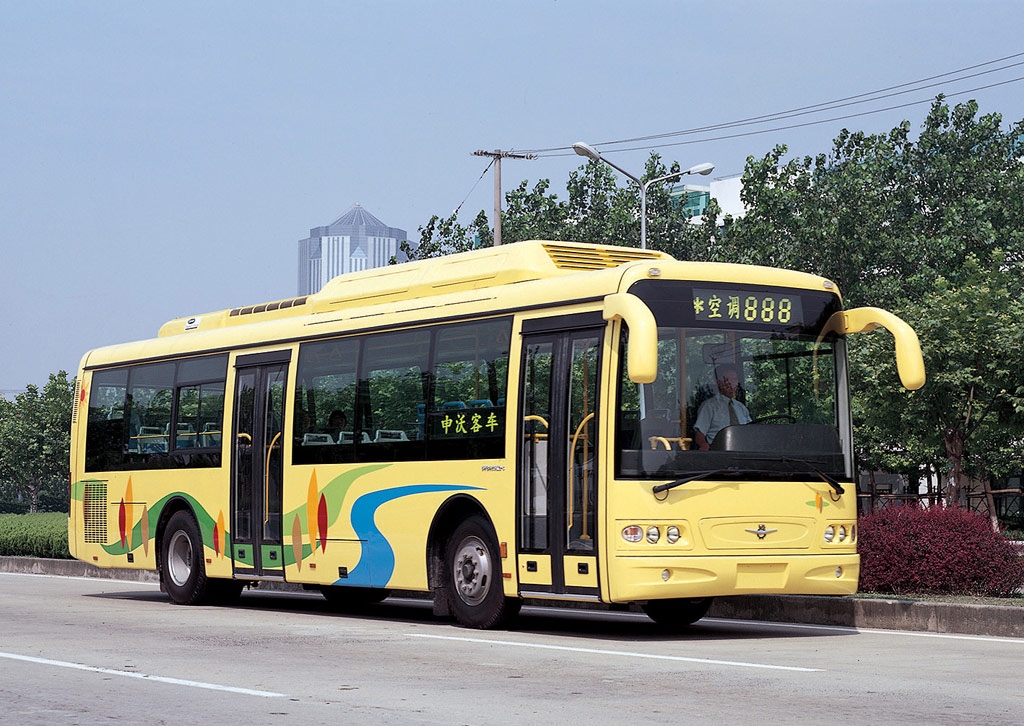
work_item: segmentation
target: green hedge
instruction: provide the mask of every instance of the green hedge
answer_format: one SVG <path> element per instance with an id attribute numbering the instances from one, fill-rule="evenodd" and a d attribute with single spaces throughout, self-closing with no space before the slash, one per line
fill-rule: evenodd
<path id="1" fill-rule="evenodd" d="M 57 512 L 32 514 L 0 514 L 0 555 L 9 556 L 26 556 L 48 558 L 70 559 L 68 548 L 67 523 L 68 514 Z"/>

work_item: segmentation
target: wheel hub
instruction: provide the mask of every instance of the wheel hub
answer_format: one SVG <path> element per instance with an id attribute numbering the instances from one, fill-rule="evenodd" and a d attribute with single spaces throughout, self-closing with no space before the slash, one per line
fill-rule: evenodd
<path id="1" fill-rule="evenodd" d="M 489 552 L 483 542 L 476 537 L 468 537 L 462 542 L 454 559 L 453 566 L 456 590 L 463 601 L 471 605 L 477 605 L 484 600 L 489 590 L 491 565 Z"/>
<path id="2" fill-rule="evenodd" d="M 192 547 L 188 535 L 179 529 L 173 535 L 168 548 L 168 561 L 167 565 L 170 578 L 175 585 L 182 587 L 186 585 L 192 573 Z"/>

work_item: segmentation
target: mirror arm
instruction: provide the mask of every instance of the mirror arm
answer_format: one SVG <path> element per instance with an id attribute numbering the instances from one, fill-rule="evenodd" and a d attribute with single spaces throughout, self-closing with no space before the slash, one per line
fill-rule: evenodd
<path id="1" fill-rule="evenodd" d="M 615 293 L 605 297 L 603 308 L 603 319 L 608 320 L 620 319 L 628 326 L 630 339 L 627 354 L 627 370 L 630 380 L 635 383 L 653 383 L 657 375 L 657 323 L 649 308 L 637 297 L 629 293 Z"/>
<path id="2" fill-rule="evenodd" d="M 917 390 L 925 384 L 926 374 L 918 337 L 912 327 L 895 315 L 879 308 L 863 307 L 834 313 L 827 322 L 818 338 L 819 344 L 828 333 L 846 334 L 868 332 L 880 327 L 884 327 L 891 332 L 895 340 L 895 344 L 898 374 L 903 385 L 910 390 Z"/>

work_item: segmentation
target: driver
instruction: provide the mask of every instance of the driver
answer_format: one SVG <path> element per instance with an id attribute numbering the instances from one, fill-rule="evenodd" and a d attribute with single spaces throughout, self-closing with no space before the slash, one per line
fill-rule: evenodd
<path id="1" fill-rule="evenodd" d="M 732 363 L 726 363 L 716 367 L 716 377 L 718 393 L 701 404 L 694 427 L 694 437 L 698 450 L 707 450 L 719 431 L 728 426 L 750 423 L 751 417 L 746 406 L 735 399 L 739 381 L 738 366 Z"/>

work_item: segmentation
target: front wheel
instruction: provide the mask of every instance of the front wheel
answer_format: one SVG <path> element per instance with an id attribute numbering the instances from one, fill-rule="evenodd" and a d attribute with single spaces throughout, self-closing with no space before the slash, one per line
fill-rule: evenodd
<path id="1" fill-rule="evenodd" d="M 484 629 L 499 627 L 510 621 L 518 612 L 522 601 L 516 598 L 506 598 L 503 592 L 501 566 L 497 542 L 491 527 L 482 517 L 476 515 L 467 519 L 458 526 L 448 541 L 445 559 L 447 574 L 448 599 L 457 622 L 465 627 Z"/>
<path id="2" fill-rule="evenodd" d="M 208 600 L 213 590 L 205 572 L 203 543 L 198 526 L 194 518 L 188 511 L 179 511 L 172 516 L 168 523 L 163 541 L 163 553 L 161 575 L 165 587 L 173 602 L 190 605 L 203 603 Z"/>
<path id="3" fill-rule="evenodd" d="M 663 629 L 672 631 L 679 630 L 694 623 L 706 615 L 712 603 L 713 598 L 680 598 L 676 599 L 656 600 L 649 601 L 641 607 L 647 615 Z"/>

